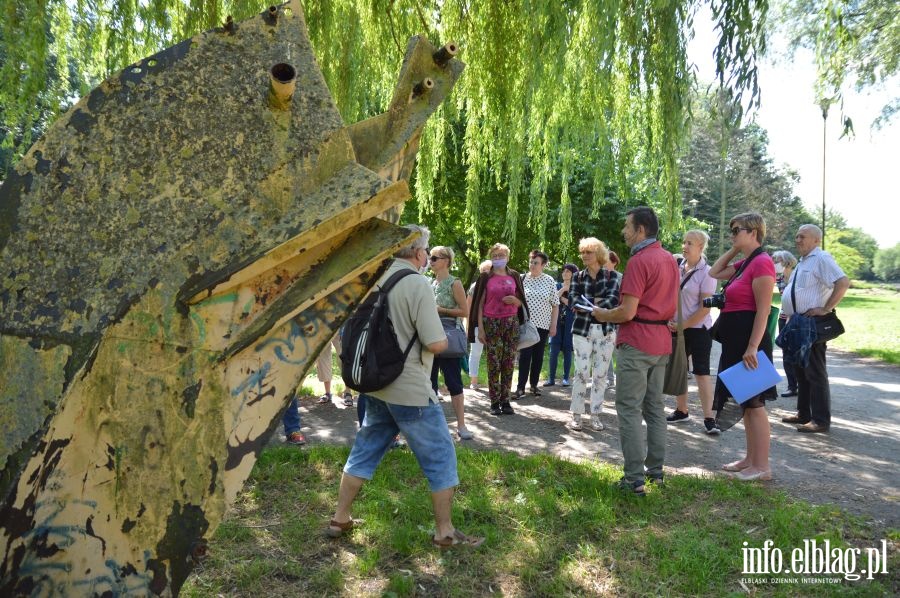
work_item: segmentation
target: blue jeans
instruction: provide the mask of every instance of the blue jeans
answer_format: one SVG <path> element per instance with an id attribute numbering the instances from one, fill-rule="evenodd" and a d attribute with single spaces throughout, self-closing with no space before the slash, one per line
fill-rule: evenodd
<path id="1" fill-rule="evenodd" d="M 561 350 L 561 344 L 551 343 L 549 357 L 549 382 L 556 382 L 556 373 L 558 361 L 558 357 Z M 562 349 L 563 357 L 563 379 L 570 380 L 570 375 L 572 362 L 573 352 L 572 348 Z"/>
<path id="2" fill-rule="evenodd" d="M 403 433 L 408 446 L 415 456 L 428 481 L 431 492 L 436 492 L 459 485 L 455 447 L 449 432 L 442 407 L 438 403 L 430 402 L 426 407 L 415 407 L 392 404 L 371 396 L 365 395 L 366 408 L 363 423 L 359 430 L 344 469 L 345 473 L 367 480 L 371 479 L 377 467 L 399 432 Z"/>
<path id="3" fill-rule="evenodd" d="M 283 415 L 282 421 L 283 423 L 285 434 L 287 436 L 294 432 L 299 432 L 301 428 L 301 419 L 298 408 L 299 406 L 296 396 L 294 396 Z"/>

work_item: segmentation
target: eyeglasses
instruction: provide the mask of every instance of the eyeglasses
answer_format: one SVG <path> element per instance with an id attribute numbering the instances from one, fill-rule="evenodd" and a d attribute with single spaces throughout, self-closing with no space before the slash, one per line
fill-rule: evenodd
<path id="1" fill-rule="evenodd" d="M 530 265 L 542 265 L 543 263 L 541 259 L 535 258 L 536 259 L 531 259 L 529 262 Z"/>
<path id="2" fill-rule="evenodd" d="M 747 232 L 751 232 L 753 229 L 748 228 L 744 227 L 735 227 L 730 229 L 731 235 L 733 236 L 737 236 L 740 232 L 742 230 Z"/>
<path id="3" fill-rule="evenodd" d="M 437 256 L 433 255 L 429 257 L 429 260 L 433 263 L 438 261 L 442 259 L 450 259 L 446 256 Z"/>

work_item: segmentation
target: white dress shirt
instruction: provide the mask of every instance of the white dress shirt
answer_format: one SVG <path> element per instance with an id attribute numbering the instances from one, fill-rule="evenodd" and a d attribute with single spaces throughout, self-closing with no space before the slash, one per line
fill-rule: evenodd
<path id="1" fill-rule="evenodd" d="M 831 255 L 817 246 L 806 256 L 802 258 L 794 270 L 791 277 L 782 294 L 782 311 L 788 317 L 796 313 L 804 313 L 811 309 L 824 307 L 833 292 L 835 282 L 846 276 Z M 797 305 L 795 310 L 792 299 L 792 290 L 795 287 Z"/>

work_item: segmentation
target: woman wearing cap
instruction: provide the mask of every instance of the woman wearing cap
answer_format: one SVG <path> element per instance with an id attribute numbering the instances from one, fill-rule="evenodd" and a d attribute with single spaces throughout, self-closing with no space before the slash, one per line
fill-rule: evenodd
<path id="1" fill-rule="evenodd" d="M 460 326 L 459 318 L 465 317 L 467 313 L 465 292 L 461 282 L 449 272 L 455 255 L 451 247 L 437 246 L 431 249 L 430 266 L 434 274 L 433 287 L 438 314 L 442 321 L 446 319 L 452 320 L 453 326 Z M 443 357 L 435 354 L 431 376 L 431 384 L 437 395 L 438 387 L 438 371 L 443 374 L 445 384 L 451 396 L 451 401 L 457 420 L 457 433 L 460 439 L 470 439 L 474 436 L 465 426 L 463 387 L 461 373 L 461 365 L 459 356 L 451 357 Z"/>
<path id="2" fill-rule="evenodd" d="M 572 334 L 572 326 L 574 319 L 574 313 L 572 308 L 569 304 L 569 292 L 572 276 L 579 270 L 574 263 L 566 263 L 561 272 L 561 283 L 557 283 L 558 293 L 560 303 L 556 333 L 550 340 L 549 371 L 549 379 L 543 386 L 550 387 L 555 386 L 556 375 L 559 353 L 563 353 L 563 369 L 562 386 L 568 386 L 569 382 L 573 355 Z"/>
<path id="3" fill-rule="evenodd" d="M 477 323 L 478 339 L 484 344 L 487 354 L 487 359 L 490 411 L 492 415 L 515 414 L 510 402 L 512 377 L 519 336 L 519 327 L 525 320 L 525 295 L 521 279 L 518 273 L 507 266 L 510 254 L 508 246 L 498 243 L 490 249 L 492 267 L 489 272 L 481 275 L 476 283 L 470 316 L 470 323 Z M 475 326 L 470 326 L 468 333 L 470 343 L 475 339 Z"/>

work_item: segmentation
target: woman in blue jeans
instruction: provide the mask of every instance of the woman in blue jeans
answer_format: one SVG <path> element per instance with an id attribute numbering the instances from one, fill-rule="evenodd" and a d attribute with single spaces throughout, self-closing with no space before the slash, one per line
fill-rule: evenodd
<path id="1" fill-rule="evenodd" d="M 558 360 L 561 351 L 563 355 L 563 369 L 562 386 L 568 386 L 569 382 L 573 355 L 572 332 L 572 326 L 574 319 L 574 312 L 568 303 L 568 296 L 572 275 L 578 271 L 577 265 L 566 262 L 561 273 L 562 282 L 557 284 L 560 301 L 557 329 L 557 334 L 550 339 L 549 371 L 549 379 L 543 386 L 548 387 L 555 386 Z"/>

